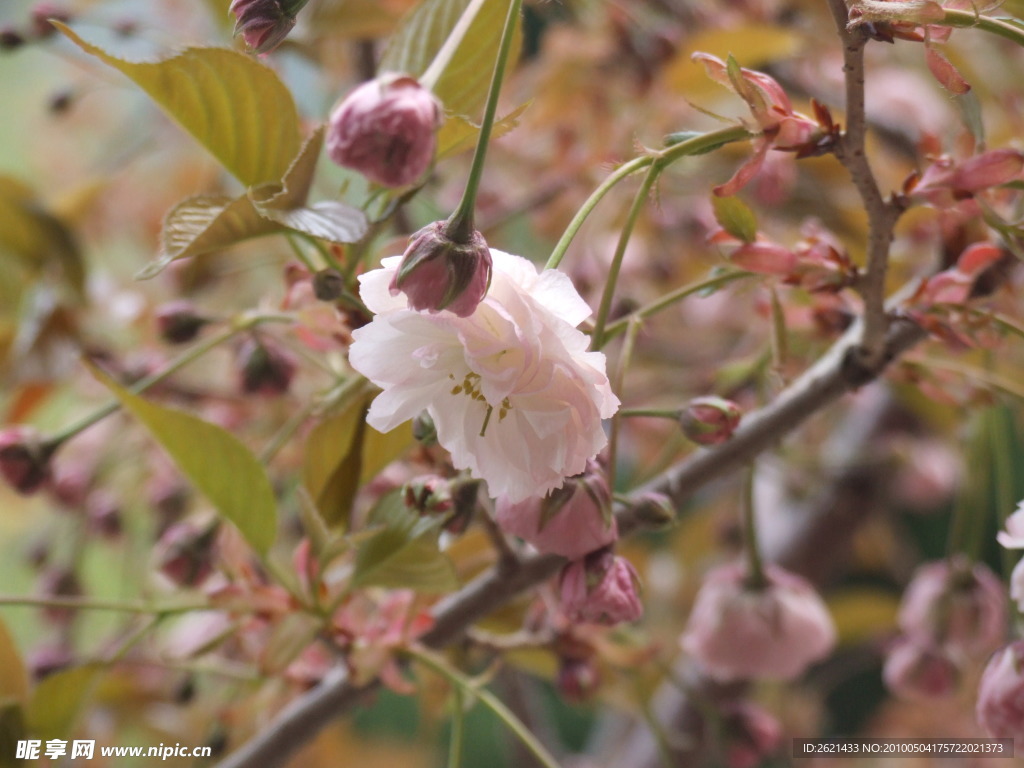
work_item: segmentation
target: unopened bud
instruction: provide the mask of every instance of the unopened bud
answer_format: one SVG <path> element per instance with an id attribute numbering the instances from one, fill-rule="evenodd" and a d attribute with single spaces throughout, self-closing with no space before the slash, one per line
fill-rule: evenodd
<path id="1" fill-rule="evenodd" d="M 679 414 L 679 423 L 687 438 L 701 445 L 716 445 L 729 439 L 739 424 L 743 412 L 736 403 L 716 396 L 709 396 L 692 399 Z"/>
<path id="2" fill-rule="evenodd" d="M 157 545 L 157 561 L 159 570 L 174 583 L 180 586 L 195 586 L 207 578 L 213 571 L 213 550 L 218 530 L 217 524 L 202 527 L 186 522 L 171 525 L 161 537 Z"/>
<path id="3" fill-rule="evenodd" d="M 442 120 L 441 108 L 434 96 L 413 78 L 406 75 L 388 73 L 358 87 L 331 113 L 326 140 L 328 156 L 337 164 L 361 172 L 372 181 L 387 187 L 399 187 L 414 183 L 423 175 L 432 161 L 436 147 L 436 132 Z"/>
<path id="4" fill-rule="evenodd" d="M 120 536 L 123 530 L 120 504 L 115 496 L 108 491 L 96 490 L 90 494 L 86 504 L 86 512 L 90 528 L 103 537 L 113 539 Z"/>
<path id="5" fill-rule="evenodd" d="M 432 515 L 446 513 L 452 509 L 453 503 L 449 481 L 437 475 L 427 475 L 415 478 L 406 485 L 404 491 L 404 499 L 406 506 L 414 510 L 421 515 Z"/>
<path id="6" fill-rule="evenodd" d="M 240 371 L 240 385 L 243 392 L 268 396 L 280 395 L 287 392 L 298 365 L 293 357 L 275 344 L 264 340 L 248 339 L 242 345 L 239 351 Z"/>
<path id="7" fill-rule="evenodd" d="M 0 50 L 10 51 L 18 48 L 25 44 L 26 40 L 23 34 L 13 27 L 7 26 L 0 29 Z"/>
<path id="8" fill-rule="evenodd" d="M 422 445 L 428 447 L 437 444 L 437 433 L 436 426 L 432 418 L 427 411 L 423 411 L 412 421 L 412 429 L 414 438 Z"/>
<path id="9" fill-rule="evenodd" d="M 676 515 L 675 507 L 672 501 L 667 495 L 658 492 L 650 491 L 642 494 L 632 507 L 636 517 L 645 527 L 654 528 L 661 528 L 669 525 L 674 522 Z"/>
<path id="10" fill-rule="evenodd" d="M 624 558 L 614 555 L 608 550 L 601 550 L 569 564 L 563 570 L 560 580 L 560 600 L 563 609 L 570 620 L 608 625 L 639 620 L 643 611 L 637 588 L 639 579 L 633 566 Z"/>
<path id="11" fill-rule="evenodd" d="M 434 312 L 447 310 L 461 317 L 469 317 L 485 296 L 491 279 L 492 259 L 487 243 L 479 232 L 474 231 L 467 243 L 454 242 L 446 233 L 447 222 L 437 221 L 423 228 L 413 236 L 390 286 L 392 296 L 402 291 L 407 296 L 410 307 L 416 310 Z"/>
<path id="12" fill-rule="evenodd" d="M 158 330 L 161 337 L 167 342 L 173 344 L 185 343 L 194 339 L 209 320 L 199 314 L 194 306 L 190 302 L 183 300 L 176 300 L 163 305 L 156 310 L 155 317 Z"/>
<path id="13" fill-rule="evenodd" d="M 912 638 L 903 638 L 888 655 L 883 670 L 883 679 L 890 692 L 901 698 L 924 701 L 951 696 L 958 688 L 961 676 L 961 661 L 949 651 L 937 645 Z"/>
<path id="14" fill-rule="evenodd" d="M 26 426 L 15 426 L 0 430 L 0 473 L 9 484 L 20 494 L 27 495 L 34 493 L 44 486 L 51 477 L 50 459 L 52 454 L 52 449 L 45 446 L 38 432 L 33 428 Z"/>
<path id="15" fill-rule="evenodd" d="M 283 42 L 296 24 L 296 18 L 281 0 L 233 0 L 228 10 L 236 17 L 234 36 L 241 35 L 252 52 L 259 54 L 270 52 Z"/>
<path id="16" fill-rule="evenodd" d="M 343 293 L 345 284 L 343 276 L 335 270 L 331 269 L 324 269 L 315 274 L 312 281 L 313 291 L 316 298 L 322 301 L 333 301 L 338 299 Z"/>

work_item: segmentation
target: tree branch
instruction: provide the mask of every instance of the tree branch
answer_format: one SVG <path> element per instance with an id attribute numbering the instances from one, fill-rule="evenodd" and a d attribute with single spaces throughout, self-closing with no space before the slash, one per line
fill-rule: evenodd
<path id="1" fill-rule="evenodd" d="M 864 50 L 869 38 L 862 27 L 848 28 L 848 10 L 844 0 L 827 0 L 843 47 L 846 111 L 846 127 L 833 153 L 847 170 L 858 191 L 868 218 L 869 230 L 866 268 L 858 288 L 865 302 L 863 332 L 860 354 L 868 366 L 876 365 L 884 351 L 888 318 L 885 307 L 885 287 L 890 249 L 895 225 L 903 209 L 896 201 L 884 199 L 868 161 L 865 148 L 867 128 L 865 105 Z"/>

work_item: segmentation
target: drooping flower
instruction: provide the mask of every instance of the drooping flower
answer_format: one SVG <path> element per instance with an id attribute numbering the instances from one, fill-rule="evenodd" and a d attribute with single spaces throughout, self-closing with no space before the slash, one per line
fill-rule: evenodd
<path id="1" fill-rule="evenodd" d="M 434 422 L 439 443 L 449 451 L 455 467 L 487 482 L 490 495 L 515 503 L 560 487 L 566 478 L 580 473 L 608 441 L 600 421 L 613 415 L 619 406 L 606 375 L 604 354 L 587 351 L 588 338 L 575 327 L 592 313 L 566 275 L 550 269 L 540 273 L 528 260 L 492 249 L 493 271 L 491 289 L 473 314 L 463 319 L 450 312 L 426 313 L 410 309 L 406 295 L 392 295 L 389 289 L 402 257 L 384 258 L 383 267 L 360 276 L 361 298 L 376 315 L 371 323 L 355 331 L 349 357 L 351 365 L 384 390 L 372 403 L 366 422 L 385 433 L 426 410 Z"/>
<path id="2" fill-rule="evenodd" d="M 578 559 L 615 541 L 619 536 L 614 518 L 609 515 L 611 496 L 606 480 L 594 461 L 589 463 L 588 471 L 572 479 L 561 488 L 543 497 L 531 497 L 519 503 L 512 503 L 502 496 L 496 503 L 495 518 L 502 529 L 529 542 L 541 552 L 558 554 L 572 560 Z"/>
<path id="3" fill-rule="evenodd" d="M 782 728 L 778 720 L 759 706 L 747 701 L 739 701 L 725 706 L 722 712 L 722 736 L 724 743 L 724 760 L 727 768 L 755 768 L 763 763 L 766 757 L 777 751 L 782 741 Z"/>
<path id="4" fill-rule="evenodd" d="M 932 642 L 959 652 L 968 654 L 989 652 L 1005 640 L 1006 628 L 1006 597 L 1002 583 L 988 567 L 980 563 L 969 566 L 966 562 L 944 560 L 923 565 L 916 572 L 904 595 L 899 614 L 899 626 L 905 634 L 922 642 Z"/>
<path id="5" fill-rule="evenodd" d="M 637 592 L 638 575 L 628 560 L 605 550 L 573 562 L 566 566 L 561 574 L 560 587 L 561 606 L 570 620 L 608 625 L 639 620 L 644 609 Z"/>
<path id="6" fill-rule="evenodd" d="M 994 738 L 1024 738 L 1024 641 L 1017 641 L 999 650 L 990 660 L 981 678 L 976 709 L 976 718 L 985 733 Z"/>
<path id="7" fill-rule="evenodd" d="M 390 286 L 391 293 L 404 292 L 412 309 L 436 312 L 446 309 L 462 318 L 472 314 L 486 293 L 490 282 L 492 265 L 490 251 L 482 235 L 475 230 L 467 243 L 456 242 L 447 235 L 447 221 L 437 221 L 425 227 L 413 235 Z"/>
<path id="8" fill-rule="evenodd" d="M 789 680 L 798 676 L 811 664 L 825 657 L 835 644 L 836 632 L 827 608 L 812 586 L 803 578 L 772 565 L 765 567 L 766 586 L 749 586 L 745 567 L 737 563 L 717 568 L 708 574 L 698 595 L 682 639 L 683 648 L 698 660 L 711 677 L 724 682 L 745 679 Z"/>
<path id="9" fill-rule="evenodd" d="M 417 181 L 431 164 L 436 146 L 436 132 L 442 120 L 442 111 L 435 97 L 411 76 L 389 73 L 359 86 L 331 113 L 327 130 L 326 144 L 328 155 L 337 164 L 360 172 L 373 181 L 386 187 L 400 187 Z"/>

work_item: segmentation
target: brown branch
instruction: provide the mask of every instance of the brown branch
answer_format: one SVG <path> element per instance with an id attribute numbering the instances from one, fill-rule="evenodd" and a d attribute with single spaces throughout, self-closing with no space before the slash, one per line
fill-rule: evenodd
<path id="1" fill-rule="evenodd" d="M 749 462 L 752 458 L 778 442 L 816 412 L 877 377 L 889 361 L 925 337 L 925 331 L 907 320 L 892 323 L 880 361 L 872 368 L 866 368 L 855 353 L 860 335 L 859 325 L 854 325 L 822 358 L 765 408 L 748 416 L 733 438 L 721 445 L 702 450 L 631 494 L 637 500 L 644 491 L 655 490 L 669 494 L 678 508 L 692 493 Z M 358 688 L 344 672 L 338 672 L 282 710 L 267 727 L 219 764 L 219 768 L 273 768 L 282 764 L 323 727 L 356 704 L 363 693 L 378 683 Z M 470 625 L 506 603 L 525 590 L 553 576 L 566 561 L 555 555 L 536 554 L 523 557 L 512 570 L 493 568 L 459 590 L 439 601 L 433 610 L 435 626 L 420 639 L 429 648 L 440 649 L 457 640 Z M 618 512 L 620 532 L 624 535 L 645 525 L 634 507 Z"/>
<path id="2" fill-rule="evenodd" d="M 827 0 L 843 46 L 846 109 L 846 126 L 841 138 L 834 148 L 834 154 L 847 170 L 859 194 L 868 217 L 869 231 L 866 268 L 858 288 L 865 302 L 863 332 L 859 354 L 868 366 L 876 365 L 884 351 L 888 317 L 885 306 L 885 285 L 894 227 L 903 209 L 897 201 L 884 199 L 871 168 L 866 152 L 867 121 L 865 107 L 865 76 L 864 51 L 869 38 L 863 27 L 849 28 L 847 7 L 844 0 Z"/>

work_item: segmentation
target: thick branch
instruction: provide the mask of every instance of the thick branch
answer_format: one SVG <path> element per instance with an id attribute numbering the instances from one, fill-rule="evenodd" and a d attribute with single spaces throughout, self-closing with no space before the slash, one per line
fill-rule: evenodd
<path id="1" fill-rule="evenodd" d="M 835 155 L 848 171 L 858 191 L 868 217 L 869 235 L 866 269 L 859 289 L 865 303 L 861 354 L 868 365 L 875 365 L 883 353 L 888 319 L 885 307 L 885 285 L 894 226 L 903 210 L 898 204 L 884 199 L 868 161 L 865 147 L 867 128 L 865 105 L 865 83 L 864 52 L 868 37 L 863 28 L 848 29 L 848 12 L 844 0 L 827 0 L 834 18 L 843 48 L 846 108 L 846 127 L 834 150 Z"/>
<path id="2" fill-rule="evenodd" d="M 839 399 L 842 395 L 875 379 L 889 361 L 925 337 L 925 331 L 909 321 L 899 320 L 890 327 L 882 357 L 874 368 L 866 368 L 854 354 L 860 334 L 859 325 L 855 325 L 813 366 L 767 407 L 748 416 L 730 441 L 698 452 L 632 494 L 635 498 L 648 489 L 670 494 L 677 507 L 700 488 L 740 467 L 787 435 L 814 413 Z M 358 687 L 344 674 L 339 672 L 280 712 L 271 724 L 240 749 L 221 762 L 218 768 L 273 768 L 280 765 L 333 719 L 340 716 L 358 701 L 361 693 L 373 686 Z M 494 568 L 439 602 L 434 608 L 435 626 L 420 640 L 430 648 L 441 648 L 456 640 L 471 624 L 513 599 L 516 595 L 556 574 L 565 559 L 552 555 L 533 555 L 522 558 L 514 567 Z M 619 527 L 623 535 L 643 527 L 644 522 L 632 508 L 618 513 Z"/>

